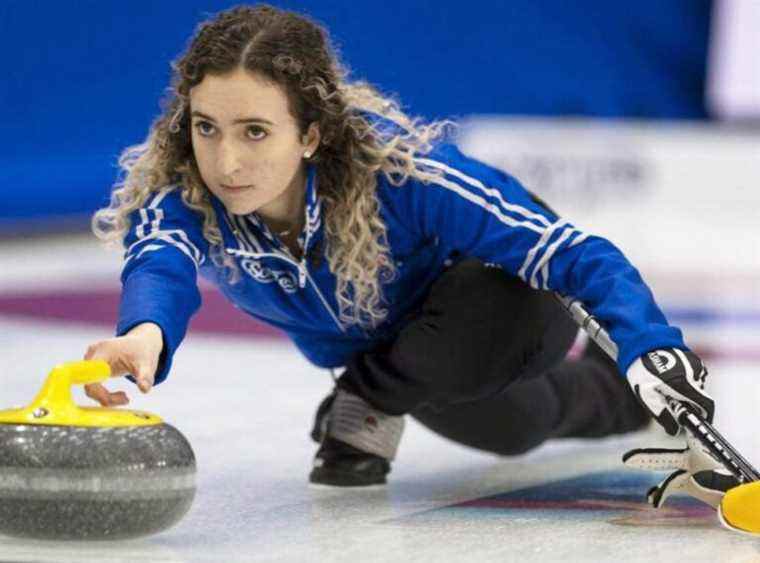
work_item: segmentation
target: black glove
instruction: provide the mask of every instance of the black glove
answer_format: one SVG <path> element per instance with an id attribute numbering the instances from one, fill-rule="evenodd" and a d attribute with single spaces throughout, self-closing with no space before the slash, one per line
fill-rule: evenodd
<path id="1" fill-rule="evenodd" d="M 670 435 L 678 434 L 680 427 L 673 406 L 669 404 L 668 397 L 695 407 L 706 421 L 711 422 L 714 414 L 714 403 L 712 398 L 703 391 L 708 372 L 698 357 L 691 352 L 672 348 L 651 351 L 637 359 L 627 370 L 627 379 L 634 392 L 654 417 Z"/>

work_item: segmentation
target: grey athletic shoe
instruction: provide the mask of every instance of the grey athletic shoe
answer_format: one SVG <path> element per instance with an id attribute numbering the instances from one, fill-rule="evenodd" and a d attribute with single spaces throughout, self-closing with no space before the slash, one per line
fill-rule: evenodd
<path id="1" fill-rule="evenodd" d="M 403 417 L 387 415 L 375 409 L 361 398 L 342 389 L 338 389 L 322 401 L 317 411 L 311 437 L 320 444 L 309 479 L 311 483 L 339 487 L 358 487 L 384 484 L 391 467 L 390 461 L 394 459 L 403 429 Z"/>

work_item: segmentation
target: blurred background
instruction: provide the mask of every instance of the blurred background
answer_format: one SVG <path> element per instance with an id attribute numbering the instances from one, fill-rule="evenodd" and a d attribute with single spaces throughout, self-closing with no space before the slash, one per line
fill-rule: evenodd
<path id="1" fill-rule="evenodd" d="M 540 0 L 383 0 L 276 1 L 278 6 L 306 13 L 326 26 L 351 75 L 397 95 L 408 112 L 428 118 L 455 118 L 462 124 L 459 140 L 462 150 L 510 172 L 577 226 L 615 241 L 641 271 L 671 321 L 683 329 L 688 343 L 708 361 L 712 376 L 708 383 L 718 405 L 716 424 L 754 463 L 760 462 L 760 440 L 752 422 L 760 399 L 760 78 L 760 0 L 639 0 L 635 2 Z M 53 364 L 80 358 L 89 343 L 112 335 L 119 302 L 120 250 L 107 250 L 88 232 L 91 213 L 108 202 L 121 150 L 144 139 L 169 84 L 170 64 L 184 48 L 197 23 L 234 3 L 206 0 L 0 0 L 0 113 L 0 351 L 4 364 L 1 408 L 28 402 Z M 326 373 L 309 365 L 273 331 L 241 315 L 204 284 L 203 305 L 177 358 L 169 382 L 144 398 L 126 381 L 113 382 L 129 392 L 133 403 L 177 421 L 196 448 L 201 470 L 199 506 L 178 529 L 129 553 L 155 562 L 157 545 L 180 555 L 160 558 L 167 561 L 221 560 L 233 561 L 242 540 L 250 547 L 242 561 L 269 541 L 268 553 L 280 555 L 287 549 L 319 549 L 348 558 L 343 539 L 369 533 L 368 523 L 526 485 L 514 476 L 527 475 L 534 481 L 606 467 L 619 471 L 620 446 L 608 451 L 605 464 L 576 455 L 539 465 L 536 456 L 498 466 L 490 456 L 458 449 L 410 424 L 387 500 L 351 504 L 309 496 L 304 484 L 314 447 L 306 438 L 313 409 L 332 384 Z M 472 526 L 469 513 L 455 533 L 427 537 L 428 528 L 372 527 L 378 544 L 413 553 L 416 548 L 506 559 L 517 535 L 504 544 L 498 518 L 491 543 Z M 722 559 L 738 543 L 705 534 L 705 526 L 716 531 L 711 512 L 692 532 L 671 518 L 665 545 L 694 547 L 697 558 Z M 534 534 L 532 518 L 509 520 L 510 531 L 523 520 L 531 529 L 519 538 L 550 537 L 559 551 L 576 548 L 567 519 L 549 511 L 549 520 L 559 522 L 550 534 Z M 582 536 L 637 546 L 614 551 L 634 560 L 645 537 L 606 527 Z M 2 554 L 40 562 L 43 552 L 2 540 Z M 104 553 L 86 551 L 71 558 L 105 561 Z M 645 514 L 640 525 L 657 526 L 657 519 Z M 63 552 L 51 549 L 49 561 L 63 561 Z M 638 499 L 644 489 L 637 481 L 631 489 Z M 353 524 L 360 533 L 340 533 Z"/>
<path id="2" fill-rule="evenodd" d="M 280 1 L 281 7 L 306 13 L 326 26 L 353 79 L 366 79 L 399 98 L 408 112 L 428 118 L 454 118 L 462 122 L 460 145 L 465 151 L 507 170 L 580 227 L 607 236 L 622 247 L 650 282 L 675 323 L 684 325 L 707 353 L 760 357 L 751 338 L 734 334 L 760 325 L 758 218 L 760 212 L 760 0 L 641 0 L 633 4 L 600 0 L 470 1 L 465 9 L 457 2 L 390 0 L 384 2 Z M 4 127 L 0 140 L 0 180 L 4 204 L 0 208 L 0 241 L 6 241 L 6 276 L 16 292 L 0 301 L 0 313 L 52 315 L 63 300 L 16 295 L 30 291 L 28 277 L 29 237 L 54 236 L 36 246 L 44 253 L 62 242 L 63 232 L 94 245 L 87 235 L 91 213 L 108 202 L 121 150 L 143 140 L 169 84 L 170 66 L 199 22 L 234 4 L 208 0 L 109 2 L 89 0 L 6 0 L 0 4 L 0 53 L 7 57 L 0 93 Z M 41 262 L 51 273 L 31 275 L 35 284 L 93 272 L 85 293 L 77 283 L 66 286 L 89 304 L 77 315 L 90 322 L 112 323 L 117 301 L 112 287 L 119 260 L 94 248 L 76 256 L 55 251 Z M 205 315 L 224 310 L 223 330 L 247 332 L 254 325 L 208 295 Z M 94 277 L 112 282 L 99 294 Z M 11 260 L 12 249 L 26 260 Z"/>
<path id="3" fill-rule="evenodd" d="M 367 79 L 385 91 L 397 94 L 409 111 L 426 117 L 517 116 L 592 121 L 637 120 L 654 125 L 679 120 L 682 124 L 751 123 L 760 119 L 758 0 L 642 0 L 633 5 L 597 0 L 547 0 L 471 1 L 465 11 L 457 2 L 389 0 L 382 3 L 327 1 L 279 1 L 279 6 L 307 13 L 326 26 L 354 78 Z M 170 61 L 178 56 L 198 22 L 233 3 L 205 0 L 119 2 L 86 0 L 4 0 L 0 5 L 0 50 L 7 58 L 0 90 L 4 133 L 0 141 L 0 181 L 12 195 L 0 211 L 3 222 L 48 220 L 54 216 L 76 223 L 75 214 L 86 216 L 105 202 L 115 175 L 116 157 L 124 147 L 143 140 L 168 85 Z M 584 171 L 591 174 L 646 175 L 648 170 L 624 169 Z M 522 179 L 539 189 L 536 171 Z"/>

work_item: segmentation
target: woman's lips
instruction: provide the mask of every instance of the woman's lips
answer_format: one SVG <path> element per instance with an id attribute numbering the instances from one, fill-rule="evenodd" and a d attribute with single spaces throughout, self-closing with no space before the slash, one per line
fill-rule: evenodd
<path id="1" fill-rule="evenodd" d="M 223 189 L 227 191 L 237 191 L 246 189 L 254 187 L 251 185 L 244 185 L 236 186 L 230 185 L 220 184 Z"/>

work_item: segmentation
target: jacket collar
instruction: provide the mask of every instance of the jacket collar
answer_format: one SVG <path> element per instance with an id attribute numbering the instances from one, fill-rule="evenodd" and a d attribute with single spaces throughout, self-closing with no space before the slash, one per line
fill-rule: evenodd
<path id="1" fill-rule="evenodd" d="M 235 215 L 229 212 L 218 198 L 211 193 L 212 205 L 216 212 L 218 218 L 224 218 L 230 230 L 229 234 L 222 228 L 225 246 L 242 249 L 247 248 L 250 254 L 270 254 L 278 251 L 287 252 L 284 246 L 273 234 L 256 212 L 245 215 Z M 307 173 L 305 194 L 304 225 L 298 239 L 300 244 L 304 250 L 303 256 L 307 255 L 316 240 L 315 236 L 321 225 L 321 207 L 322 199 L 318 193 L 316 167 L 310 163 L 307 167 Z"/>

